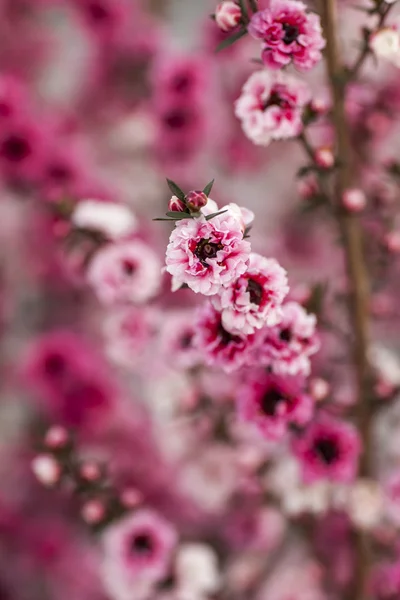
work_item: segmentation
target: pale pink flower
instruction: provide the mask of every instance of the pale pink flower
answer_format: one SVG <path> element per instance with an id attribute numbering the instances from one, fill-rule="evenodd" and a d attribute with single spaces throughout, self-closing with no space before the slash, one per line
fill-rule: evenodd
<path id="1" fill-rule="evenodd" d="M 194 344 L 195 330 L 195 316 L 193 311 L 187 311 L 184 310 L 165 314 L 160 332 L 159 345 L 161 353 L 166 363 L 175 369 L 189 369 L 200 363 L 200 355 L 199 351 Z"/>
<path id="2" fill-rule="evenodd" d="M 135 590 L 135 586 L 141 583 L 152 584 L 162 579 L 167 573 L 177 541 L 177 535 L 173 526 L 157 513 L 148 509 L 140 509 L 107 528 L 103 536 L 103 541 L 105 564 L 104 572 L 106 585 L 115 598 L 135 597 L 128 595 L 129 590 Z"/>
<path id="3" fill-rule="evenodd" d="M 282 377 L 259 370 L 253 372 L 239 390 L 237 398 L 238 411 L 240 418 L 256 427 L 265 438 L 274 439 L 282 438 L 291 424 L 303 425 L 310 420 L 313 410 L 313 402 L 310 396 L 304 392 L 304 381 L 300 378 Z"/>
<path id="4" fill-rule="evenodd" d="M 280 321 L 282 315 L 281 305 L 288 291 L 286 271 L 280 266 L 276 260 L 267 258 L 255 253 L 250 253 L 248 270 L 228 287 L 221 289 L 220 293 L 212 298 L 213 306 L 222 313 L 222 322 L 225 329 L 232 333 L 250 334 L 266 325 L 270 326 L 275 325 Z"/>
<path id="5" fill-rule="evenodd" d="M 107 245 L 97 251 L 89 265 L 87 275 L 88 281 L 93 288 L 100 301 L 105 304 L 122 303 L 143 303 L 156 295 L 159 290 L 161 279 L 161 266 L 157 256 L 150 247 L 141 241 L 136 240 Z"/>
<path id="6" fill-rule="evenodd" d="M 106 339 L 107 353 L 115 362 L 123 366 L 132 368 L 136 360 L 145 353 L 151 342 L 154 330 L 154 314 L 151 309 L 135 307 L 122 307 L 118 310 L 110 313 L 105 322 L 104 330 Z"/>
<path id="7" fill-rule="evenodd" d="M 181 546 L 177 554 L 175 568 L 177 577 L 178 597 L 181 593 L 183 598 L 196 598 L 200 599 L 205 598 L 212 594 L 216 593 L 220 585 L 221 579 L 218 567 L 218 558 L 215 552 L 210 546 L 200 543 L 188 543 Z"/>
<path id="8" fill-rule="evenodd" d="M 175 288 L 185 284 L 195 292 L 210 295 L 217 293 L 222 286 L 226 286 L 246 271 L 250 248 L 250 243 L 243 239 L 243 232 L 240 222 L 228 212 L 207 221 L 204 217 L 193 219 L 183 219 L 177 223 L 175 228 L 171 234 L 166 256 L 166 269 L 173 277 L 173 284 Z"/>
<path id="9" fill-rule="evenodd" d="M 133 232 L 136 227 L 136 221 L 135 217 L 128 207 L 121 204 L 106 202 L 94 199 L 88 199 L 79 202 L 74 211 L 71 218 L 74 225 L 79 228 L 102 232 L 108 238 L 114 240 Z"/>
<path id="10" fill-rule="evenodd" d="M 262 70 L 252 74 L 243 87 L 241 95 L 235 104 L 235 114 L 241 120 L 243 129 L 247 137 L 256 144 L 265 146 L 274 140 L 291 138 L 297 136 L 303 130 L 302 113 L 304 108 L 311 98 L 311 94 L 307 85 L 293 76 L 282 73 L 273 73 L 266 70 Z"/>
<path id="11" fill-rule="evenodd" d="M 279 69 L 287 65 L 291 62 L 299 69 L 304 71 L 310 69 L 322 59 L 321 51 L 325 45 L 319 15 L 308 11 L 305 3 L 295 0 L 270 0 L 266 9 L 257 13 L 252 18 L 248 30 L 253 37 L 262 41 L 263 52 L 262 57 L 264 64 L 273 69 Z"/>
<path id="12" fill-rule="evenodd" d="M 320 345 L 316 330 L 316 317 L 312 314 L 307 314 L 304 308 L 296 302 L 288 302 L 282 306 L 282 319 L 279 324 L 273 327 L 264 327 L 257 335 L 260 339 L 261 346 L 257 351 L 258 356 L 262 363 L 271 367 L 274 372 L 281 374 L 295 375 L 299 374 L 308 375 L 310 371 L 310 357 L 318 351 Z"/>
<path id="13" fill-rule="evenodd" d="M 357 473 L 358 461 L 361 450 L 361 442 L 357 431 L 353 425 L 324 416 L 317 420 L 312 422 L 309 427 L 296 438 L 293 444 L 295 454 L 301 465 L 304 480 L 309 483 L 321 479 L 328 479 L 343 482 L 351 482 Z"/>

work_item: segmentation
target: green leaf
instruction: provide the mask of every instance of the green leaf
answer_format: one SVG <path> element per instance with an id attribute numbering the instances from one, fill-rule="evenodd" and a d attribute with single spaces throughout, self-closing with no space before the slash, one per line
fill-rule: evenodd
<path id="1" fill-rule="evenodd" d="M 230 46 L 237 41 L 247 33 L 247 29 L 244 29 L 237 32 L 231 36 L 222 41 L 216 48 L 216 52 L 218 52 Z"/>
<path id="2" fill-rule="evenodd" d="M 247 23 L 249 20 L 247 9 L 245 2 L 245 0 L 239 0 L 239 4 L 241 11 L 242 15 L 242 19 Z"/>
<path id="3" fill-rule="evenodd" d="M 209 215 L 205 217 L 206 219 L 206 221 L 208 221 L 217 216 L 224 213 L 228 212 L 228 209 L 227 209 Z"/>
<path id="4" fill-rule="evenodd" d="M 167 183 L 170 190 L 174 195 L 180 199 L 180 200 L 185 201 L 185 194 L 177 184 L 171 180 L 167 178 Z"/>
<path id="5" fill-rule="evenodd" d="M 175 219 L 165 218 L 154 218 L 151 220 L 156 221 L 164 221 L 175 222 Z"/>
<path id="6" fill-rule="evenodd" d="M 203 193 L 208 197 L 211 192 L 215 179 L 214 179 L 208 183 L 203 190 Z"/>
<path id="7" fill-rule="evenodd" d="M 190 214 L 185 212 L 173 211 L 169 211 L 165 213 L 169 217 L 170 217 L 175 220 L 180 220 L 190 218 L 192 218 Z"/>

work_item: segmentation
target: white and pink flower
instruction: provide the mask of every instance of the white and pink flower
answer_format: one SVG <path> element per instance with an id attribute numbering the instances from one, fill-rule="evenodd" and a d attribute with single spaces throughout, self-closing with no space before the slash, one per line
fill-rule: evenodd
<path id="1" fill-rule="evenodd" d="M 289 290 L 286 272 L 275 259 L 269 259 L 255 253 L 250 253 L 248 270 L 228 287 L 221 289 L 220 293 L 212 298 L 213 306 L 222 313 L 222 322 L 225 329 L 232 333 L 250 334 L 263 327 L 276 325 L 282 317 L 281 305 Z"/>
<path id="2" fill-rule="evenodd" d="M 191 310 L 187 311 L 183 310 L 166 314 L 160 332 L 159 345 L 162 356 L 168 365 L 175 369 L 189 369 L 195 367 L 200 361 L 200 357 L 198 349 L 194 346 L 195 328 L 195 316 Z"/>
<path id="3" fill-rule="evenodd" d="M 250 248 L 250 243 L 243 239 L 243 230 L 241 222 L 228 211 L 207 221 L 203 216 L 197 219 L 184 219 L 179 221 L 171 234 L 166 256 L 166 270 L 173 276 L 173 290 L 185 284 L 195 292 L 210 295 L 217 293 L 222 287 L 228 285 L 246 271 Z"/>
<path id="4" fill-rule="evenodd" d="M 241 9 L 237 3 L 231 0 L 225 0 L 217 5 L 215 13 L 215 21 L 217 25 L 222 31 L 227 32 L 231 31 L 238 26 L 242 19 Z"/>
<path id="5" fill-rule="evenodd" d="M 303 71 L 309 70 L 317 64 L 322 58 L 321 51 L 325 45 L 319 16 L 315 13 L 307 12 L 307 7 L 303 2 L 296 0 L 270 0 L 266 9 L 256 13 L 252 18 L 248 30 L 253 37 L 262 41 L 262 59 L 265 65 L 272 69 L 280 69 L 292 62 L 299 69 Z"/>
<path id="6" fill-rule="evenodd" d="M 161 282 L 161 265 L 157 256 L 150 247 L 141 241 L 135 240 L 106 245 L 97 252 L 89 264 L 87 275 L 88 281 L 93 288 L 100 301 L 105 304 L 126 303 L 143 303 L 156 295 L 159 290 Z"/>
<path id="7" fill-rule="evenodd" d="M 309 421 L 313 412 L 313 402 L 310 396 L 305 393 L 302 378 L 281 377 L 258 369 L 252 373 L 238 391 L 237 402 L 239 416 L 242 420 L 255 426 L 265 438 L 276 440 L 282 438 L 291 424 L 303 425 Z"/>
<path id="8" fill-rule="evenodd" d="M 262 70 L 252 74 L 243 87 L 241 95 L 235 105 L 235 114 L 241 120 L 243 129 L 247 137 L 256 144 L 265 146 L 274 140 L 291 138 L 299 135 L 303 128 L 302 115 L 304 109 L 311 98 L 310 90 L 305 83 L 290 75 Z"/>
<path id="9" fill-rule="evenodd" d="M 136 227 L 136 219 L 134 215 L 127 206 L 112 202 L 107 202 L 95 199 L 87 199 L 78 203 L 72 215 L 72 221 L 75 226 L 80 228 L 98 231 L 102 233 L 108 238 L 114 240 L 132 233 Z"/>
<path id="10" fill-rule="evenodd" d="M 229 333 L 224 327 L 222 323 L 222 316 L 220 312 L 213 308 L 211 304 L 206 304 L 201 310 L 196 325 L 196 333 L 194 343 L 198 349 L 203 360 L 207 365 L 221 368 L 227 372 L 231 372 L 244 366 L 248 366 L 255 363 L 255 361 L 252 351 L 256 343 L 256 339 L 254 335 L 234 334 Z"/>
<path id="11" fill-rule="evenodd" d="M 258 355 L 263 364 L 272 368 L 274 372 L 279 374 L 294 375 L 298 374 L 309 375 L 311 369 L 310 362 L 310 357 L 318 351 L 320 344 L 316 331 L 316 317 L 312 314 L 308 314 L 302 306 L 295 302 L 288 302 L 282 306 L 282 318 L 279 324 L 273 327 L 266 327 L 258 332 L 261 346 L 257 349 Z"/>

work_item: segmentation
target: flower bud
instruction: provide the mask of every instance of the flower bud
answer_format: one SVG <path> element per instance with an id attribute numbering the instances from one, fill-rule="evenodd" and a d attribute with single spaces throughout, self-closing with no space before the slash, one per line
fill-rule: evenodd
<path id="1" fill-rule="evenodd" d="M 100 479 L 102 474 L 100 468 L 98 464 L 94 462 L 89 461 L 83 463 L 80 467 L 80 476 L 87 481 L 92 482 L 96 481 Z"/>
<path id="2" fill-rule="evenodd" d="M 66 446 L 69 440 L 69 436 L 67 431 L 64 427 L 55 425 L 49 428 L 46 434 L 44 439 L 45 445 L 49 448 L 54 450 L 62 448 Z"/>
<path id="3" fill-rule="evenodd" d="M 46 486 L 50 487 L 55 485 L 59 481 L 61 473 L 61 466 L 53 456 L 45 454 L 42 454 L 35 457 L 32 462 L 31 467 L 34 474 L 39 482 Z"/>
<path id="4" fill-rule="evenodd" d="M 375 32 L 370 38 L 369 43 L 370 48 L 378 58 L 382 58 L 387 60 L 397 66 L 400 66 L 400 32 L 393 27 L 385 27 Z"/>
<path id="5" fill-rule="evenodd" d="M 187 204 L 188 208 L 193 211 L 198 211 L 202 208 L 207 204 L 208 199 L 205 193 L 201 191 L 192 191 L 187 194 L 185 199 Z"/>
<path id="6" fill-rule="evenodd" d="M 104 518 L 105 514 L 105 508 L 103 503 L 99 500 L 94 499 L 88 501 L 82 506 L 81 513 L 84 520 L 89 524 L 95 525 L 99 523 Z"/>
<path id="7" fill-rule="evenodd" d="M 329 383 L 323 378 L 316 377 L 311 379 L 309 383 L 309 391 L 314 400 L 319 401 L 323 400 L 328 396 L 330 389 Z"/>
<path id="8" fill-rule="evenodd" d="M 365 208 L 366 204 L 366 198 L 364 193 L 361 189 L 355 188 L 344 190 L 342 199 L 342 203 L 345 208 L 350 212 L 356 213 L 361 211 Z"/>
<path id="9" fill-rule="evenodd" d="M 234 2 L 230 0 L 227 0 L 222 2 L 217 6 L 215 14 L 215 21 L 217 25 L 222 31 L 227 32 L 232 31 L 240 23 L 242 16 L 240 7 Z"/>
<path id="10" fill-rule="evenodd" d="M 386 234 L 385 239 L 385 243 L 388 250 L 390 252 L 394 254 L 400 253 L 400 231 L 393 231 Z"/>
<path id="11" fill-rule="evenodd" d="M 168 210 L 171 211 L 184 212 L 186 209 L 185 203 L 177 197 L 176 196 L 172 196 L 170 200 L 169 199 Z"/>
<path id="12" fill-rule="evenodd" d="M 329 169 L 333 167 L 335 161 L 333 153 L 331 147 L 321 147 L 316 150 L 314 157 L 316 164 L 322 168 Z"/>
<path id="13" fill-rule="evenodd" d="M 121 493 L 120 498 L 121 503 L 127 508 L 130 509 L 134 508 L 141 504 L 143 500 L 143 496 L 138 489 L 129 487 L 124 489 Z"/>

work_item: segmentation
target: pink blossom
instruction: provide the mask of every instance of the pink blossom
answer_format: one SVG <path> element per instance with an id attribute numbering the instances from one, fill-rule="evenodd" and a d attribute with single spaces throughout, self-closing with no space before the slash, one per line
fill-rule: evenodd
<path id="1" fill-rule="evenodd" d="M 304 480 L 308 483 L 325 478 L 336 481 L 349 482 L 353 480 L 357 472 L 358 460 L 361 450 L 361 444 L 357 431 L 351 424 L 332 419 L 324 416 L 312 422 L 307 429 L 296 438 L 293 444 L 294 453 L 301 464 Z"/>
<path id="2" fill-rule="evenodd" d="M 179 221 L 171 234 L 166 256 L 166 269 L 173 277 L 174 287 L 186 284 L 195 292 L 210 295 L 217 293 L 222 286 L 228 285 L 235 279 L 246 271 L 250 248 L 250 243 L 243 239 L 243 233 L 240 222 L 228 212 L 215 217 L 208 221 L 203 217 L 196 219 L 184 219 Z"/>
<path id="3" fill-rule="evenodd" d="M 225 329 L 231 333 L 252 334 L 255 330 L 267 326 L 277 325 L 281 318 L 281 305 L 288 291 L 286 271 L 281 267 L 275 259 L 266 258 L 258 254 L 251 253 L 249 259 L 248 270 L 228 287 L 221 289 L 220 293 L 212 298 L 213 306 L 222 313 L 222 322 Z"/>
<path id="4" fill-rule="evenodd" d="M 282 377 L 259 370 L 252 373 L 241 387 L 238 393 L 237 400 L 239 415 L 244 421 L 254 425 L 260 431 L 262 435 L 269 439 L 279 439 L 286 433 L 290 424 L 303 425 L 310 420 L 313 410 L 313 402 L 310 396 L 304 392 L 304 383 L 301 378 Z"/>
<path id="5" fill-rule="evenodd" d="M 183 311 L 166 313 L 160 332 L 159 345 L 161 353 L 168 365 L 175 369 L 188 369 L 197 365 L 200 361 L 200 355 L 198 350 L 194 344 L 194 339 L 196 330 L 195 325 L 195 316 L 192 311 Z"/>
<path id="6" fill-rule="evenodd" d="M 311 94 L 307 85 L 295 77 L 282 73 L 273 73 L 266 70 L 262 70 L 252 74 L 242 89 L 242 93 L 235 105 L 235 114 L 241 120 L 243 129 L 247 137 L 256 144 L 266 146 L 273 140 L 293 138 L 303 130 L 302 113 L 304 108 L 311 98 Z"/>
<path id="7" fill-rule="evenodd" d="M 309 70 L 322 59 L 321 51 L 325 44 L 319 17 L 316 13 L 306 12 L 307 7 L 304 3 L 296 0 L 270 0 L 266 9 L 257 13 L 252 18 L 248 30 L 253 37 L 262 40 L 262 46 L 263 50 L 262 57 L 264 64 L 273 69 L 280 69 L 292 62 L 299 69 L 304 71 Z"/>
<path id="8" fill-rule="evenodd" d="M 155 325 L 154 319 L 155 315 L 150 309 L 128 306 L 130 307 L 122 307 L 117 310 L 111 312 L 106 321 L 104 328 L 108 355 L 118 364 L 128 368 L 132 368 L 136 361 L 145 353 L 149 346 L 153 336 Z"/>
<path id="9" fill-rule="evenodd" d="M 88 282 L 92 285 L 99 300 L 105 304 L 124 303 L 141 303 L 145 302 L 157 294 L 161 281 L 161 267 L 157 255 L 143 242 L 136 240 L 107 245 L 99 250 L 89 264 L 87 275 Z"/>
<path id="10" fill-rule="evenodd" d="M 259 356 L 263 363 L 271 367 L 275 373 L 292 375 L 299 374 L 308 375 L 310 371 L 310 357 L 318 351 L 320 345 L 316 330 L 316 315 L 307 314 L 304 308 L 296 302 L 288 302 L 282 306 L 282 319 L 279 324 L 273 327 L 266 327 L 257 334 L 260 339 L 261 346 L 259 350 Z"/>
<path id="11" fill-rule="evenodd" d="M 194 343 L 198 349 L 203 360 L 209 365 L 221 368 L 227 372 L 231 372 L 244 366 L 249 365 L 255 362 L 251 350 L 255 347 L 256 339 L 254 335 L 232 334 L 227 331 L 223 326 L 221 313 L 214 309 L 210 304 L 206 304 L 200 312 L 198 320 L 196 323 L 196 333 Z"/>
<path id="12" fill-rule="evenodd" d="M 105 579 L 110 592 L 119 588 L 127 594 L 129 590 L 134 590 L 138 582 L 154 583 L 161 580 L 167 572 L 177 540 L 177 536 L 173 526 L 157 513 L 148 509 L 139 509 L 134 513 L 124 518 L 115 524 L 108 527 L 105 532 L 103 538 L 106 574 L 113 575 L 114 581 L 110 576 Z M 125 594 L 117 592 L 113 597 L 118 598 L 124 598 Z"/>
<path id="13" fill-rule="evenodd" d="M 237 3 L 230 0 L 224 0 L 217 5 L 215 13 L 215 21 L 217 25 L 222 31 L 227 32 L 232 30 L 239 25 L 242 18 L 241 10 Z"/>

